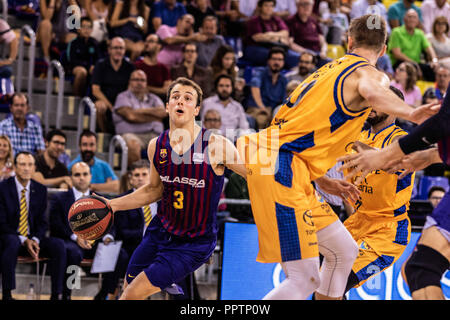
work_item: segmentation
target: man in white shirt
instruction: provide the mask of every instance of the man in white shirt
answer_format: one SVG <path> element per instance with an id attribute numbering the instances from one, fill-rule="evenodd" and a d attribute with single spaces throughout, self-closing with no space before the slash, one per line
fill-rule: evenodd
<path id="1" fill-rule="evenodd" d="M 217 110 L 221 116 L 221 130 L 222 134 L 232 141 L 244 133 L 243 130 L 249 130 L 249 124 L 243 106 L 231 97 L 234 89 L 234 83 L 232 77 L 223 73 L 215 79 L 215 87 L 216 95 L 208 98 L 203 101 L 203 105 L 201 113 L 202 122 L 206 121 L 205 115 L 208 110 L 213 109 Z"/>
<path id="2" fill-rule="evenodd" d="M 450 25 L 450 5 L 444 0 L 425 0 L 422 4 L 421 9 L 422 13 L 423 23 L 425 33 L 432 33 L 432 25 L 436 17 L 442 16 L 446 17 Z"/>

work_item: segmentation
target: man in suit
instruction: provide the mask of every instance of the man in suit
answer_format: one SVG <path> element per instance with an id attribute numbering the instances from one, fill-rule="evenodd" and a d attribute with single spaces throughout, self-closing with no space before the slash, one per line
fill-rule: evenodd
<path id="1" fill-rule="evenodd" d="M 93 258 L 98 244 L 82 239 L 73 233 L 66 218 L 71 205 L 77 200 L 83 196 L 91 194 L 90 185 L 92 176 L 89 165 L 84 162 L 76 162 L 71 169 L 72 188 L 65 192 L 55 194 L 50 203 L 50 209 L 49 213 L 50 219 L 50 235 L 63 240 L 67 257 L 66 266 L 79 265 L 84 258 Z M 113 292 L 117 285 L 120 274 L 117 269 L 126 269 L 127 262 L 124 262 L 123 254 L 120 254 L 116 265 L 116 271 L 109 273 L 105 273 L 102 287 L 96 297 L 105 296 L 109 291 Z M 114 228 L 109 231 L 111 232 L 102 238 L 103 243 L 107 244 L 114 240 Z M 68 286 L 64 286 L 63 295 L 63 300 L 69 300 L 72 292 Z"/>
<path id="2" fill-rule="evenodd" d="M 2 274 L 3 300 L 12 300 L 11 291 L 15 289 L 15 269 L 17 262 L 17 257 L 29 255 L 35 259 L 42 257 L 50 257 L 51 299 L 56 299 L 62 291 L 65 268 L 65 255 L 63 243 L 58 239 L 45 237 L 48 226 L 45 216 L 47 205 L 47 190 L 45 186 L 32 180 L 31 177 L 35 170 L 35 159 L 31 153 L 23 151 L 17 154 L 14 159 L 14 168 L 16 176 L 0 182 L 0 240 L 3 250 L 0 259 Z"/>

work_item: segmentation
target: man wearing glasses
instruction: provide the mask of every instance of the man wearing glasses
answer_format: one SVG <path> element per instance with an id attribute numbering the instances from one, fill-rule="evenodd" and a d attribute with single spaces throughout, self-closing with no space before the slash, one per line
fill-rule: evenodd
<path id="1" fill-rule="evenodd" d="M 146 148 L 150 140 L 161 134 L 164 128 L 162 120 L 166 115 L 163 101 L 156 95 L 148 92 L 147 85 L 147 78 L 146 73 L 142 70 L 136 70 L 131 73 L 128 90 L 121 92 L 117 97 L 114 107 L 113 119 L 116 133 L 122 135 L 126 142 L 128 147 L 128 163 L 130 164 L 141 159 L 141 149 Z"/>
<path id="2" fill-rule="evenodd" d="M 103 132 L 114 133 L 114 128 L 112 124 L 112 111 L 117 95 L 121 92 L 127 90 L 129 77 L 136 67 L 125 57 L 125 43 L 123 39 L 119 37 L 115 37 L 110 41 L 108 48 L 108 57 L 99 60 L 95 65 L 92 78 L 92 94 L 95 101 L 95 105 L 97 112 L 97 124 L 99 129 Z"/>

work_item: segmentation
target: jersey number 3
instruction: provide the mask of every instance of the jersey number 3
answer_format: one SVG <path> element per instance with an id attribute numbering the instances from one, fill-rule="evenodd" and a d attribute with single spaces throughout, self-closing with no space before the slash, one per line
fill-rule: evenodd
<path id="1" fill-rule="evenodd" d="M 173 194 L 176 199 L 177 200 L 173 202 L 173 205 L 175 209 L 183 209 L 183 204 L 184 196 L 183 192 L 179 191 L 174 191 L 174 194 Z"/>

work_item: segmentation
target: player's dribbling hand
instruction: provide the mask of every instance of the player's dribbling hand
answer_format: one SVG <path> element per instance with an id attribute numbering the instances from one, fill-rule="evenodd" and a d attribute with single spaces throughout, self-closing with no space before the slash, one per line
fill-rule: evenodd
<path id="1" fill-rule="evenodd" d="M 368 149 L 364 149 L 364 147 L 358 144 L 355 144 L 355 148 L 358 153 L 351 154 L 338 158 L 337 161 L 345 162 L 339 170 L 344 172 L 345 169 L 348 169 L 348 173 L 345 177 L 346 180 L 350 180 L 354 177 L 360 172 L 363 173 L 355 180 L 354 184 L 358 185 L 362 183 L 364 178 L 372 171 L 376 169 L 380 169 L 384 167 L 385 163 L 380 154 L 382 150 Z"/>

